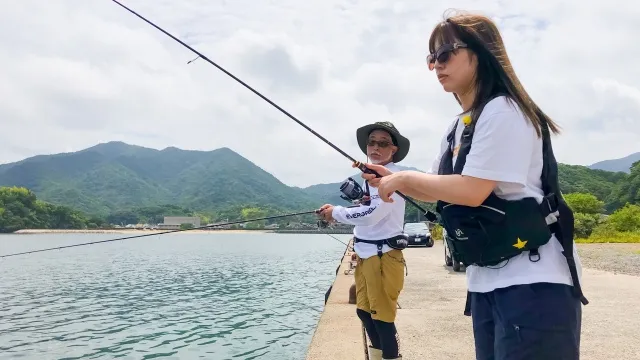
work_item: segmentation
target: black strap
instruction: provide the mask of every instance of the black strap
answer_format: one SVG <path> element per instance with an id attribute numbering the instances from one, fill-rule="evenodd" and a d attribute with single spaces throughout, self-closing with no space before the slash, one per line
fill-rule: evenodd
<path id="1" fill-rule="evenodd" d="M 367 206 L 371 205 L 371 199 L 369 186 L 367 180 L 364 181 L 365 187 L 365 189 L 363 193 L 363 197 L 361 200 L 361 204 Z"/>
<path id="2" fill-rule="evenodd" d="M 553 150 L 547 122 L 543 122 L 541 128 L 543 136 L 543 161 L 542 184 L 544 193 L 548 194 L 545 198 L 550 208 L 555 210 L 559 213 L 558 221 L 550 225 L 550 229 L 554 234 L 563 248 L 563 254 L 566 258 L 573 284 L 573 291 L 575 296 L 585 305 L 589 303 L 583 293 L 577 272 L 577 266 L 573 256 L 574 246 L 574 233 L 575 219 L 572 211 L 561 196 L 558 174 L 558 167 Z"/>
<path id="3" fill-rule="evenodd" d="M 404 238 L 404 236 L 402 235 L 398 235 L 382 240 L 366 240 L 358 238 L 354 236 L 353 238 L 354 240 L 354 244 L 359 242 L 377 245 L 377 248 L 378 252 L 377 254 L 380 258 L 383 255 L 382 250 L 383 245 L 388 241 L 386 240 L 395 240 Z M 405 260 L 404 267 L 405 265 L 405 276 L 408 276 L 408 267 Z"/>
<path id="4" fill-rule="evenodd" d="M 456 161 L 454 167 L 453 174 L 461 174 L 464 168 L 466 161 L 467 156 L 470 152 L 475 128 L 476 124 L 472 121 L 471 123 L 465 126 L 463 130 L 461 135 L 461 139 L 457 156 Z"/>
<path id="5" fill-rule="evenodd" d="M 529 260 L 532 262 L 538 262 L 540 259 L 539 249 L 537 248 L 533 248 L 529 250 Z"/>
<path id="6" fill-rule="evenodd" d="M 402 235 L 397 235 L 390 238 L 379 240 L 367 240 L 358 238 L 354 236 L 354 243 L 358 243 L 359 242 L 377 245 L 378 255 L 380 257 L 382 257 L 383 253 L 382 252 L 383 245 L 389 240 L 395 240 L 400 239 L 405 237 Z"/>
<path id="7" fill-rule="evenodd" d="M 448 144 L 447 149 L 442 155 L 440 160 L 438 172 L 439 175 L 448 175 L 453 173 L 453 146 L 455 142 L 455 134 L 458 126 L 459 118 L 455 123 L 451 131 L 447 136 L 447 140 Z"/>
<path id="8" fill-rule="evenodd" d="M 468 290 L 467 292 L 466 301 L 465 305 L 464 314 L 466 316 L 471 316 L 471 294 Z"/>
<path id="9" fill-rule="evenodd" d="M 559 202 L 557 196 L 553 193 L 547 195 L 543 197 L 542 201 L 539 206 L 540 212 L 545 219 L 548 215 L 555 213 L 557 210 L 558 212 Z"/>
<path id="10" fill-rule="evenodd" d="M 397 235 L 392 237 L 379 240 L 367 240 L 359 238 L 354 236 L 354 243 L 363 242 L 361 243 L 376 244 L 374 245 L 380 244 L 384 244 L 386 241 L 391 240 L 395 240 L 404 238 L 404 235 Z"/>

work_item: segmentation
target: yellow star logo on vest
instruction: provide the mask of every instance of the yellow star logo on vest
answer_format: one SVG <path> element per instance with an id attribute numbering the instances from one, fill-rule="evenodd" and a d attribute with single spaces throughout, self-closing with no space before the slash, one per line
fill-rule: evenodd
<path id="1" fill-rule="evenodd" d="M 468 126 L 471 122 L 472 119 L 470 115 L 464 115 L 462 118 L 463 124 L 466 126 Z"/>
<path id="2" fill-rule="evenodd" d="M 520 249 L 524 248 L 524 247 L 528 241 L 523 241 L 519 238 L 518 238 L 516 243 L 512 245 L 514 247 L 518 249 Z"/>

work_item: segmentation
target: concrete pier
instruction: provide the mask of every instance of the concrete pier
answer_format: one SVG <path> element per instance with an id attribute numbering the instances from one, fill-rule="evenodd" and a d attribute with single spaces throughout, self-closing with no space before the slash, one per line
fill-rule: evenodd
<path id="1" fill-rule="evenodd" d="M 468 359 L 475 358 L 471 318 L 463 315 L 466 296 L 465 272 L 456 272 L 445 266 L 442 241 L 436 241 L 432 248 L 411 248 L 404 250 L 408 271 L 404 288 L 399 299 L 399 307 L 396 324 L 400 340 L 400 349 L 404 360 L 428 359 L 433 360 Z M 606 360 L 614 358 L 629 359 L 640 359 L 640 343 L 636 332 L 640 327 L 640 317 L 637 310 L 640 306 L 640 277 L 587 268 L 583 270 L 583 288 L 590 303 L 583 308 L 583 319 L 581 341 L 581 360 Z M 355 304 L 349 304 L 349 288 L 354 283 L 353 274 L 345 275 L 344 270 L 349 268 L 351 253 L 345 253 L 330 295 L 307 353 L 306 360 L 326 360 L 330 359 L 367 360 L 361 324 L 357 317 Z"/>

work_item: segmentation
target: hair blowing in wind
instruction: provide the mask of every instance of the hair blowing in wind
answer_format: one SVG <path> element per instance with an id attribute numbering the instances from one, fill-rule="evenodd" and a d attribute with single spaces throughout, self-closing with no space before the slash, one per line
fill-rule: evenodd
<path id="1" fill-rule="evenodd" d="M 497 93 L 504 93 L 519 106 L 521 110 L 536 129 L 536 133 L 541 136 L 542 127 L 546 123 L 550 131 L 556 134 L 560 132 L 560 127 L 540 109 L 527 93 L 514 71 L 502 38 L 495 23 L 487 17 L 479 14 L 458 13 L 450 16 L 445 16 L 445 20 L 437 25 L 432 31 L 429 41 L 429 51 L 432 53 L 436 51 L 436 44 L 444 44 L 459 41 L 465 43 L 472 52 L 477 56 L 478 66 L 474 81 L 475 89 L 477 95 L 471 107 L 472 118 L 476 122 L 479 115 L 475 110 Z"/>

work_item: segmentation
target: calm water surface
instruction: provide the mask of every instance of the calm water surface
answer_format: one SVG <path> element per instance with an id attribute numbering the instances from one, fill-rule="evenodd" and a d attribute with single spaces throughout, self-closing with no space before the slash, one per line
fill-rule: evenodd
<path id="1" fill-rule="evenodd" d="M 324 305 L 324 296 L 335 277 L 335 270 L 346 247 L 327 235 L 253 234 L 206 234 L 187 233 L 163 235 L 12 257 L 0 260 L 0 359 L 283 359 L 303 359 Z M 115 234 L 46 234 L 40 235 L 0 235 L 0 254 L 126 236 Z M 345 243 L 349 235 L 334 235 Z"/>

